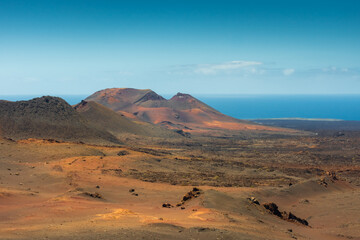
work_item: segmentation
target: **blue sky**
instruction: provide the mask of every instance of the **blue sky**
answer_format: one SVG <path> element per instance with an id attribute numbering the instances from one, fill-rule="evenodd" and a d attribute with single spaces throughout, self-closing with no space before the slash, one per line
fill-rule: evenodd
<path id="1" fill-rule="evenodd" d="M 101 89 L 112 87 L 150 88 L 162 94 L 172 94 L 180 91 L 195 94 L 360 94 L 360 1 L 319 1 L 313 0 L 263 1 L 259 0 L 245 1 L 217 1 L 187 0 L 147 1 L 133 0 L 129 1 L 87 0 L 0 0 L 0 95 L 17 94 L 88 94 Z"/>

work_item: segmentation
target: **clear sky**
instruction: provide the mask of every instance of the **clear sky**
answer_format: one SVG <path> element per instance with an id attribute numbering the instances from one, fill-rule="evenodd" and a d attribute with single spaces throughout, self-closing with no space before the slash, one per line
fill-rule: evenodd
<path id="1" fill-rule="evenodd" d="M 188 0 L 147 1 L 133 0 L 122 1 L 96 0 L 0 0 L 0 95 L 15 94 L 88 94 L 101 89 L 112 87 L 150 88 L 163 95 L 181 92 L 196 94 L 360 94 L 360 1 L 342 0 L 289 0 L 285 1 L 255 0 L 238 1 L 220 0 L 216 1 Z"/>

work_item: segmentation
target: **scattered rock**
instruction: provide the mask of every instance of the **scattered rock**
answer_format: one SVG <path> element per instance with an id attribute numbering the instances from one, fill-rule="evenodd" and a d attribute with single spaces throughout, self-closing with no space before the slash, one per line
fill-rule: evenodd
<path id="1" fill-rule="evenodd" d="M 325 177 L 324 175 L 318 182 L 319 184 L 325 187 L 327 187 L 329 182 L 334 182 L 338 180 L 339 180 L 335 172 L 333 171 L 328 171 L 324 173 Z"/>
<path id="2" fill-rule="evenodd" d="M 172 155 L 172 153 L 168 151 L 155 149 L 143 148 L 132 147 L 131 150 L 139 152 L 141 152 L 155 156 L 161 156 L 168 155 Z"/>
<path id="3" fill-rule="evenodd" d="M 190 138 L 191 136 L 192 135 L 188 132 L 186 132 L 181 129 L 179 130 L 175 130 L 175 132 L 185 137 L 186 137 Z"/>
<path id="4" fill-rule="evenodd" d="M 100 194 L 96 192 L 94 193 L 84 192 L 85 195 L 93 198 L 103 199 L 103 196 Z"/>
<path id="5" fill-rule="evenodd" d="M 136 190 L 134 189 L 129 189 L 129 192 L 134 192 Z"/>
<path id="6" fill-rule="evenodd" d="M 303 225 L 308 226 L 309 226 L 309 222 L 308 224 L 307 220 L 300 218 L 296 216 L 292 213 L 291 212 L 287 213 L 286 211 L 280 212 L 277 205 L 274 203 L 266 203 L 262 205 L 265 207 L 263 208 L 265 208 L 271 212 L 272 214 L 277 216 L 284 220 L 290 221 L 293 222 L 297 222 Z"/>
<path id="7" fill-rule="evenodd" d="M 193 188 L 193 190 L 184 195 L 182 201 L 184 201 L 184 202 L 193 198 L 194 198 L 198 197 L 201 193 L 199 189 L 197 188 Z"/>
<path id="8" fill-rule="evenodd" d="M 309 200 L 305 199 L 303 200 L 299 203 L 308 204 L 311 202 Z"/>
<path id="9" fill-rule="evenodd" d="M 44 142 L 53 143 L 61 143 L 61 141 L 53 139 L 43 139 Z"/>
<path id="10" fill-rule="evenodd" d="M 173 206 L 169 203 L 165 203 L 161 206 L 164 208 L 172 208 Z"/>
<path id="11" fill-rule="evenodd" d="M 246 198 L 249 200 L 247 201 L 251 201 L 249 202 L 257 205 L 260 205 L 259 201 L 254 197 Z"/>
<path id="12" fill-rule="evenodd" d="M 111 175 L 116 176 L 121 176 L 122 174 L 122 170 L 120 169 L 102 169 L 101 172 L 103 174 Z"/>
<path id="13" fill-rule="evenodd" d="M 116 154 L 119 156 L 123 156 L 131 154 L 127 151 L 125 150 L 124 150 L 120 151 Z"/>
<path id="14" fill-rule="evenodd" d="M 101 187 L 98 185 L 95 187 L 99 189 Z"/>
<path id="15" fill-rule="evenodd" d="M 323 186 L 326 187 L 328 186 L 328 184 L 325 179 L 326 178 L 321 178 L 318 183 Z"/>
<path id="16" fill-rule="evenodd" d="M 184 195 L 181 201 L 181 202 L 176 205 L 178 207 L 184 205 L 186 201 L 188 201 L 194 198 L 197 198 L 201 193 L 200 189 L 196 187 L 193 188 L 193 189 Z"/>
<path id="17" fill-rule="evenodd" d="M 216 229 L 214 228 L 209 228 L 205 227 L 207 228 L 203 227 L 195 227 L 193 228 L 199 232 L 203 232 L 216 231 Z"/>
<path id="18" fill-rule="evenodd" d="M 278 210 L 278 206 L 274 203 L 267 203 L 263 204 L 264 207 L 265 208 L 271 212 L 272 214 L 277 216 L 281 218 L 283 218 L 283 217 L 282 213 Z"/>
<path id="19" fill-rule="evenodd" d="M 331 182 L 332 180 L 333 182 L 338 180 L 338 179 L 335 172 L 334 171 L 328 172 L 330 171 L 326 172 L 326 175 L 330 178 Z"/>
<path id="20" fill-rule="evenodd" d="M 302 224 L 307 226 L 309 225 L 307 221 L 308 220 L 302 219 L 296 216 L 290 212 L 289 211 L 288 220 L 291 220 L 296 221 Z"/>

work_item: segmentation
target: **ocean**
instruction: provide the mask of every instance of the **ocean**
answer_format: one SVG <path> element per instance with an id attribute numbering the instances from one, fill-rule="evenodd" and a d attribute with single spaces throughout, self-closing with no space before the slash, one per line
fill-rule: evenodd
<path id="1" fill-rule="evenodd" d="M 220 95 L 193 95 L 197 98 L 210 106 L 223 113 L 240 119 L 295 118 L 328 119 L 351 120 L 360 120 L 360 95 Z M 78 103 L 87 97 L 86 95 L 58 95 L 72 105 Z M 0 96 L 0 99 L 12 101 L 27 100 L 38 96 L 26 95 L 28 96 Z M 164 94 L 164 97 L 171 97 Z"/>
<path id="2" fill-rule="evenodd" d="M 356 120 L 360 120 L 360 95 L 249 95 L 243 96 L 220 96 L 216 97 L 212 96 L 197 96 L 200 100 L 225 114 L 229 115 L 236 118 L 243 119 L 286 118 L 300 118 L 323 119 Z"/>

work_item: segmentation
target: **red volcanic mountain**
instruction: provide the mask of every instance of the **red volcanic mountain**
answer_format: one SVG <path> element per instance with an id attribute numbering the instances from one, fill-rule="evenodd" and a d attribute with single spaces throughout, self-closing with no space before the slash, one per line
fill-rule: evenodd
<path id="1" fill-rule="evenodd" d="M 163 125 L 171 129 L 180 129 L 185 131 L 210 130 L 222 129 L 227 130 L 262 130 L 279 131 L 279 129 L 260 125 L 247 121 L 239 120 L 223 114 L 188 94 L 179 93 L 168 100 L 149 89 L 142 90 L 129 88 L 113 88 L 99 91 L 88 97 L 85 101 L 93 101 L 101 104 L 109 108 L 130 118 L 136 119 L 157 124 Z"/>

